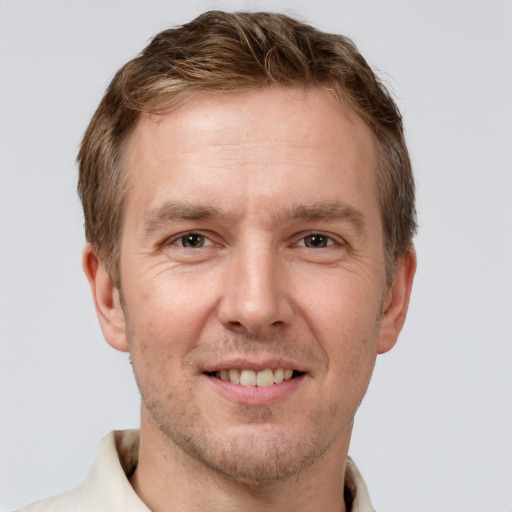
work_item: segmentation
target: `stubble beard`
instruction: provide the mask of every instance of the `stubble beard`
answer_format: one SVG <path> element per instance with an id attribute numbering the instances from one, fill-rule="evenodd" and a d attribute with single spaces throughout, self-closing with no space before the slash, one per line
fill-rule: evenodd
<path id="1" fill-rule="evenodd" d="M 243 484 L 255 490 L 264 486 L 286 482 L 298 476 L 322 458 L 343 431 L 347 432 L 347 449 L 354 416 L 366 389 L 355 404 L 345 404 L 346 410 L 340 415 L 346 420 L 339 424 L 337 429 L 332 429 L 332 422 L 336 420 L 335 408 L 340 407 L 334 403 L 326 410 L 315 409 L 300 419 L 301 425 L 294 424 L 291 431 L 284 426 L 279 406 L 239 406 L 234 413 L 244 427 L 224 435 L 216 430 L 211 430 L 209 422 L 205 420 L 205 411 L 198 406 L 195 410 L 189 410 L 196 391 L 190 381 L 179 397 L 165 391 L 155 392 L 154 384 L 161 385 L 162 380 L 154 378 L 155 368 L 145 368 L 147 372 L 139 372 L 137 357 L 132 353 L 134 371 L 144 407 L 150 420 L 174 450 L 182 454 L 218 476 Z M 227 350 L 252 345 L 246 339 L 226 344 Z M 310 352 L 311 360 L 321 361 L 324 356 L 321 352 Z M 196 363 L 196 357 L 193 353 L 183 365 Z M 147 381 L 139 377 L 145 373 L 154 376 Z M 370 339 L 360 340 L 361 344 L 371 343 Z M 375 324 L 377 332 L 379 322 Z M 196 352 L 201 353 L 201 346 Z"/>
<path id="2" fill-rule="evenodd" d="M 220 436 L 218 432 L 209 430 L 207 425 L 200 420 L 202 415 L 199 411 L 187 416 L 186 421 L 173 421 L 159 404 L 145 400 L 143 395 L 143 403 L 153 422 L 168 441 L 189 457 L 215 474 L 236 482 L 255 488 L 286 482 L 299 475 L 321 458 L 335 440 L 335 436 L 326 443 L 327 432 L 318 426 L 322 422 L 314 421 L 309 417 L 305 417 L 305 424 L 312 425 L 307 432 L 302 432 L 300 436 L 290 435 L 271 420 L 275 413 L 270 406 L 248 409 L 241 407 L 238 416 L 250 422 L 250 432 Z"/>
<path id="3" fill-rule="evenodd" d="M 211 428 L 211 424 L 205 420 L 205 412 L 198 407 L 193 411 L 188 407 L 195 395 L 191 383 L 180 397 L 168 393 L 158 394 L 152 393 L 151 385 L 137 380 L 144 407 L 150 420 L 171 446 L 171 450 L 179 456 L 185 454 L 185 461 L 190 460 L 216 475 L 241 484 L 254 490 L 292 480 L 320 460 L 344 429 L 350 438 L 353 415 L 345 414 L 346 422 L 340 425 L 337 430 L 332 430 L 332 420 L 336 421 L 333 409 L 325 410 L 315 409 L 292 425 L 288 425 L 279 406 L 249 406 L 241 405 L 232 412 L 242 426 L 223 433 Z M 155 395 L 164 396 L 164 400 L 152 399 Z"/>

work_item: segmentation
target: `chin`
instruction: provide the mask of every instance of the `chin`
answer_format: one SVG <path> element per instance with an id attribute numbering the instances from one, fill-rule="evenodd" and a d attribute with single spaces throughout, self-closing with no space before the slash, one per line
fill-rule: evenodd
<path id="1" fill-rule="evenodd" d="M 214 473 L 227 479 L 251 486 L 266 486 L 287 481 L 303 472 L 321 458 L 334 440 L 326 440 L 325 432 L 320 432 L 310 428 L 308 432 L 301 432 L 274 425 L 253 423 L 222 432 L 193 428 L 183 435 L 171 429 L 165 429 L 164 433 L 168 439 L 194 460 Z"/>

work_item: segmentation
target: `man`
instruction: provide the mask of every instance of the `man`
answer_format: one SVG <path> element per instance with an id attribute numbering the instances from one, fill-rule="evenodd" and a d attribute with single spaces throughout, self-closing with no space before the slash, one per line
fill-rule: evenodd
<path id="1" fill-rule="evenodd" d="M 377 354 L 392 348 L 404 323 L 416 264 L 412 241 L 415 226 L 414 187 L 400 116 L 394 103 L 352 43 L 342 36 L 326 34 L 283 15 L 209 12 L 182 27 L 160 33 L 139 56 L 119 70 L 87 129 L 79 154 L 79 190 L 84 207 L 87 242 L 82 258 L 105 339 L 116 349 L 129 352 L 142 398 L 140 431 L 114 432 L 102 440 L 99 454 L 84 483 L 67 494 L 29 506 L 25 510 L 69 510 L 190 511 L 206 510 L 373 511 L 363 480 L 347 455 L 354 415 L 368 385 Z"/>

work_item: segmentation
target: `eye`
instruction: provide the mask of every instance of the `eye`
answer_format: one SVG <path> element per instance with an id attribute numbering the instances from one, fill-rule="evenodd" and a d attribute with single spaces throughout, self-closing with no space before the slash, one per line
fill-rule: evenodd
<path id="1" fill-rule="evenodd" d="M 189 249 L 193 249 L 200 248 L 213 245 L 212 241 L 205 236 L 197 233 L 188 233 L 176 239 L 174 243 L 179 246 Z"/>
<path id="2" fill-rule="evenodd" d="M 325 235 L 316 233 L 312 233 L 302 238 L 297 245 L 306 247 L 311 248 L 323 248 L 334 245 L 334 242 L 332 238 Z"/>

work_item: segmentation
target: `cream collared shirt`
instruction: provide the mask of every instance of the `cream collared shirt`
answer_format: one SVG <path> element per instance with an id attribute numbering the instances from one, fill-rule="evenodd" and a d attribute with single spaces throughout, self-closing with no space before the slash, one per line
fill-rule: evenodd
<path id="1" fill-rule="evenodd" d="M 127 430 L 125 431 L 113 431 L 101 440 L 97 457 L 92 466 L 84 482 L 69 492 L 37 502 L 23 508 L 18 512 L 151 512 L 137 495 L 130 484 L 128 478 L 134 471 L 138 462 L 139 430 Z M 366 487 L 359 472 L 352 461 L 348 459 L 346 468 L 345 493 L 350 495 L 353 501 L 351 512 L 374 512 Z"/>

